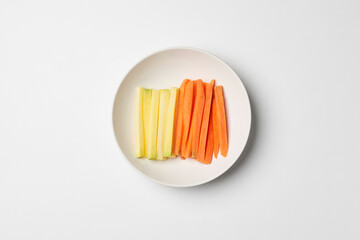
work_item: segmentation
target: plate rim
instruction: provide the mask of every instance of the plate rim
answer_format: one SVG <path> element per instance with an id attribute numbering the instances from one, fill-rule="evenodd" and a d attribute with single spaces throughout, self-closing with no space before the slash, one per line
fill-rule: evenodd
<path id="1" fill-rule="evenodd" d="M 121 154 L 123 158 L 125 158 L 130 165 L 139 173 L 152 181 L 165 186 L 172 187 L 182 188 L 189 187 L 194 187 L 202 185 L 213 181 L 218 178 L 231 169 L 240 158 L 248 144 L 252 127 L 252 109 L 250 99 L 246 88 L 244 84 L 238 74 L 224 61 L 220 58 L 213 54 L 205 50 L 198 48 L 194 47 L 182 46 L 178 46 L 174 47 L 169 47 L 160 49 L 153 52 L 141 58 L 133 64 L 132 64 L 124 70 L 120 77 L 120 83 L 117 83 L 117 89 L 113 97 L 112 108 L 112 123 L 113 135 L 114 139 L 117 144 Z M 236 160 L 227 168 L 223 171 L 216 175 L 202 181 L 192 184 L 184 184 L 180 185 L 172 184 L 162 181 L 153 178 L 147 175 L 134 166 L 128 158 L 125 155 L 117 139 L 115 132 L 115 123 L 114 118 L 115 106 L 116 98 L 124 81 L 126 78 L 134 68 L 145 60 L 155 55 L 164 52 L 171 50 L 189 50 L 199 52 L 209 56 L 217 60 L 224 65 L 237 77 L 245 91 L 245 95 L 249 106 L 249 127 L 246 136 L 246 140 L 244 146 Z"/>

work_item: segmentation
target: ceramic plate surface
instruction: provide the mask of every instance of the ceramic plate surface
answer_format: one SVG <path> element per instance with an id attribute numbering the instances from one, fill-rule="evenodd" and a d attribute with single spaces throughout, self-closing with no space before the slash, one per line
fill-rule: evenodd
<path id="1" fill-rule="evenodd" d="M 149 178 L 159 183 L 170 186 L 183 187 L 194 186 L 208 182 L 218 177 L 231 167 L 237 160 L 243 151 L 249 136 L 251 125 L 251 108 L 246 90 L 240 79 L 230 67 L 215 56 L 201 50 L 189 48 L 173 48 L 157 52 L 145 58 L 135 65 L 123 79 L 116 94 L 113 107 L 113 124 L 115 136 L 122 152 L 124 156 L 136 169 Z M 181 83 L 185 77 L 193 80 L 200 79 L 208 83 L 212 79 L 216 79 L 216 85 L 223 85 L 226 108 L 229 146 L 228 156 L 224 158 L 219 155 L 218 159 L 213 158 L 211 165 L 206 165 L 191 159 L 183 160 L 179 158 L 165 160 L 165 161 L 142 159 L 135 158 L 135 112 L 136 88 L 140 86 L 153 89 L 163 89 L 173 87 L 180 87 Z"/>

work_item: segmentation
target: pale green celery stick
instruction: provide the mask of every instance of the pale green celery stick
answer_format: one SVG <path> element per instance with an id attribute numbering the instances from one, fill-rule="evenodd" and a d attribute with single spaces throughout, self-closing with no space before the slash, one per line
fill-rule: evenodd
<path id="1" fill-rule="evenodd" d="M 165 130 L 166 128 L 166 113 L 168 109 L 168 105 L 170 93 L 171 92 L 167 89 L 164 89 L 160 90 L 160 97 L 159 114 L 158 127 L 157 146 L 157 159 L 160 160 L 164 160 L 164 155 L 163 157 L 164 149 Z"/>
<path id="2" fill-rule="evenodd" d="M 148 157 L 148 151 L 149 133 L 150 116 L 151 104 L 151 100 L 152 90 L 150 89 L 144 89 L 143 102 L 143 114 L 144 132 L 144 156 L 147 157 Z"/>
<path id="3" fill-rule="evenodd" d="M 173 145 L 174 126 L 175 116 L 178 98 L 179 88 L 174 87 L 170 89 L 170 98 L 168 106 L 168 110 L 166 114 L 166 125 L 165 123 L 166 128 L 165 133 L 164 152 L 164 156 L 167 157 L 172 157 Z"/>
<path id="4" fill-rule="evenodd" d="M 152 89 L 152 93 L 151 100 L 150 119 L 149 126 L 148 147 L 148 158 L 151 159 L 156 159 L 157 153 L 157 141 L 158 123 L 159 103 L 159 90 Z"/>
<path id="5" fill-rule="evenodd" d="M 136 157 L 141 158 L 139 157 L 144 157 L 144 139 L 143 120 L 143 107 L 143 103 L 142 99 L 143 99 L 144 90 L 141 86 L 137 88 L 136 99 L 136 111 L 135 128 L 135 132 L 136 136 L 135 137 L 136 141 L 135 143 Z"/>

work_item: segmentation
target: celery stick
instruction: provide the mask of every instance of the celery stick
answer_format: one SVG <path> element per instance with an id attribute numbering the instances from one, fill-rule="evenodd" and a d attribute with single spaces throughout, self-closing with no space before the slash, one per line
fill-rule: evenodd
<path id="1" fill-rule="evenodd" d="M 164 150 L 165 127 L 166 121 L 166 113 L 168 109 L 168 105 L 170 93 L 168 89 L 164 89 L 160 90 L 160 99 L 159 114 L 158 127 L 157 146 L 157 159 L 160 160 L 164 160 L 163 152 Z"/>
<path id="2" fill-rule="evenodd" d="M 151 103 L 150 116 L 149 126 L 148 147 L 148 158 L 151 159 L 156 159 L 157 153 L 157 141 L 158 123 L 159 103 L 159 90 L 152 89 Z"/>
<path id="3" fill-rule="evenodd" d="M 172 153 L 174 126 L 175 113 L 177 105 L 178 96 L 179 90 L 179 88 L 174 87 L 170 89 L 170 98 L 168 106 L 168 109 L 166 117 L 166 125 L 165 123 L 166 128 L 165 132 L 164 153 L 164 157 L 172 157 Z"/>
<path id="4" fill-rule="evenodd" d="M 144 139 L 143 120 L 142 110 L 143 110 L 142 102 L 144 91 L 145 90 L 141 87 L 137 87 L 136 104 L 136 115 L 135 124 L 136 124 L 135 128 L 135 132 L 136 136 L 135 135 L 136 140 L 135 145 L 136 157 L 141 158 L 139 157 L 144 157 Z"/>

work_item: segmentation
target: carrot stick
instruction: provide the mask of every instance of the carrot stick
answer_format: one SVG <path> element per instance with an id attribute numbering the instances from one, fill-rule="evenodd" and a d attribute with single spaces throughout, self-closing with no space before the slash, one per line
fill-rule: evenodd
<path id="1" fill-rule="evenodd" d="M 214 137 L 214 152 L 215 158 L 217 158 L 219 150 L 219 128 L 217 112 L 216 102 L 215 93 L 214 96 L 212 103 L 212 110 L 211 114 L 213 127 Z"/>
<path id="2" fill-rule="evenodd" d="M 193 140 L 191 136 L 192 136 L 194 130 L 194 126 L 192 123 L 191 126 L 190 131 L 187 142 L 186 143 L 185 151 L 183 153 L 182 151 L 182 156 L 186 158 L 190 158 L 191 157 L 191 153 L 192 141 Z"/>
<path id="3" fill-rule="evenodd" d="M 204 163 L 207 164 L 211 164 L 213 155 L 214 140 L 213 123 L 213 118 L 211 117 L 209 121 L 208 138 L 207 136 L 206 152 L 205 159 Z"/>
<path id="4" fill-rule="evenodd" d="M 203 83 L 201 79 L 200 79 L 196 81 L 196 96 L 194 104 L 194 108 L 192 122 L 192 127 L 194 124 L 194 128 L 192 136 L 192 152 L 191 154 L 193 158 L 197 158 L 198 152 L 200 134 L 201 124 L 203 113 L 204 106 L 205 102 L 205 94 L 204 87 Z"/>
<path id="5" fill-rule="evenodd" d="M 195 129 L 196 126 L 194 125 L 195 107 L 195 103 L 197 88 L 198 87 L 196 83 L 199 80 L 195 80 L 194 82 L 193 80 L 193 108 L 190 126 L 190 130 L 187 141 L 186 142 L 185 152 L 181 154 L 183 155 L 182 156 L 186 158 L 190 158 L 191 156 L 192 151 L 193 133 Z M 202 84 L 201 87 L 203 88 Z"/>
<path id="6" fill-rule="evenodd" d="M 227 130 L 226 117 L 224 100 L 223 91 L 223 87 L 221 86 L 216 86 L 214 91 L 215 95 L 217 110 L 219 129 L 219 138 L 220 152 L 223 157 L 226 157 L 228 152 L 228 147 Z"/>
<path id="7" fill-rule="evenodd" d="M 197 85 L 196 84 L 197 80 L 193 80 L 193 107 L 194 107 L 195 99 L 196 99 Z M 194 110 L 194 108 L 192 109 Z"/>
<path id="8" fill-rule="evenodd" d="M 201 162 L 205 162 L 205 153 L 206 149 L 207 135 L 209 126 L 209 122 L 211 106 L 213 91 L 215 80 L 212 80 L 210 84 L 205 84 L 205 102 L 201 127 L 199 143 L 198 154 L 197 160 Z"/>
<path id="9" fill-rule="evenodd" d="M 189 81 L 186 86 L 185 89 L 183 112 L 183 132 L 182 143 L 181 152 L 184 152 L 186 148 L 186 145 L 188 138 L 190 127 L 191 118 L 192 114 L 193 96 L 193 91 L 194 85 L 192 81 Z"/>
<path id="10" fill-rule="evenodd" d="M 181 153 L 181 149 L 183 130 L 183 115 L 184 101 L 184 97 L 186 84 L 190 81 L 189 79 L 185 79 L 182 83 L 179 92 L 178 112 L 176 120 L 176 129 L 174 133 L 175 134 L 174 139 L 174 154 L 176 155 L 180 155 Z"/>

